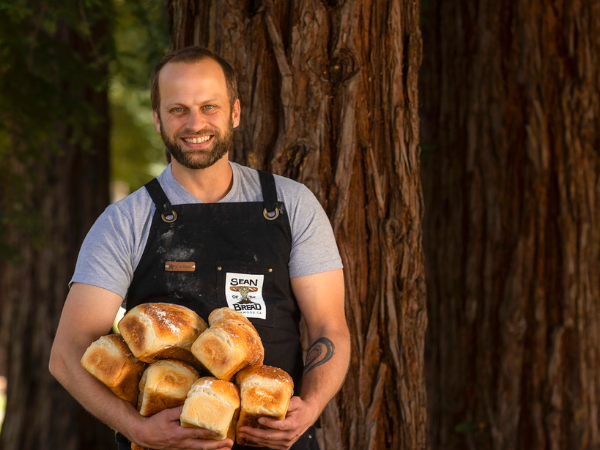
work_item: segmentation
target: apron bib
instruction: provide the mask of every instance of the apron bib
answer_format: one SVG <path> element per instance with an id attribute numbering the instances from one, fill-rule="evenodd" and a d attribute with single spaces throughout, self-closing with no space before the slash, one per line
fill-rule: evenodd
<path id="1" fill-rule="evenodd" d="M 172 205 L 156 178 L 145 185 L 156 207 L 147 243 L 127 294 L 127 311 L 142 303 L 161 302 L 178 304 L 192 309 L 208 323 L 208 315 L 216 308 L 229 307 L 242 313 L 252 322 L 261 337 L 265 352 L 264 364 L 281 368 L 290 374 L 294 382 L 294 395 L 300 395 L 303 365 L 300 337 L 300 312 L 291 287 L 288 266 L 292 245 L 292 238 L 289 220 L 283 203 L 278 202 L 274 176 L 258 170 L 264 202 L 217 203 Z M 293 450 L 319 449 L 312 426 L 292 447 Z M 118 433 L 119 449 L 130 449 L 130 443 Z M 233 450 L 257 449 L 234 444 Z"/>

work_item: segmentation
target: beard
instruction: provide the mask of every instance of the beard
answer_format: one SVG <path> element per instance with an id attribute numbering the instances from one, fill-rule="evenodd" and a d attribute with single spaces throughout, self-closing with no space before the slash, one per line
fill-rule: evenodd
<path id="1" fill-rule="evenodd" d="M 165 129 L 161 120 L 161 136 L 168 152 L 177 162 L 186 167 L 192 169 L 205 169 L 211 166 L 221 159 L 228 152 L 233 149 L 233 120 L 230 118 L 227 128 L 223 134 L 217 129 L 205 129 L 194 131 L 187 129 L 180 130 L 172 138 L 163 131 Z M 212 146 L 206 149 L 191 149 L 187 148 L 181 143 L 180 138 L 184 136 L 188 137 L 206 135 L 212 134 Z"/>

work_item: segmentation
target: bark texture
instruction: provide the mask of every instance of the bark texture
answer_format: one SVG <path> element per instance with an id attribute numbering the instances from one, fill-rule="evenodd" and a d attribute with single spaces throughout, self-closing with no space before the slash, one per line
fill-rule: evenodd
<path id="1" fill-rule="evenodd" d="M 6 351 L 7 373 L 7 411 L 0 438 L 0 450 L 87 450 L 115 448 L 114 433 L 84 410 L 52 376 L 48 369 L 50 351 L 80 246 L 91 225 L 108 204 L 108 143 L 109 132 L 107 92 L 59 80 L 53 87 L 64 102 L 77 100 L 105 119 L 102 123 L 94 123 L 84 111 L 72 111 L 89 119 L 82 131 L 93 145 L 85 149 L 75 143 L 74 130 L 48 111 L 47 120 L 52 121 L 57 133 L 52 136 L 52 146 L 60 148 L 60 153 L 50 149 L 50 142 L 41 140 L 35 145 L 27 146 L 25 133 L 34 131 L 11 121 L 9 128 L 14 145 L 3 169 L 4 180 L 1 200 L 3 206 L 19 204 L 26 210 L 18 223 L 14 217 L 4 217 L 3 244 L 14 247 L 14 263 L 2 262 L 0 267 L 1 317 L 0 339 Z M 83 39 L 63 24 L 55 31 L 65 51 L 76 52 L 82 63 L 100 56 L 90 48 L 92 38 L 104 37 L 106 26 L 91 30 L 90 40 Z M 24 97 L 36 92 L 28 77 L 19 88 Z M 59 62 L 53 60 L 47 75 L 50 80 Z M 98 67 L 98 77 L 106 77 L 107 67 L 102 65 Z M 34 222 L 38 225 L 32 228 L 27 220 Z"/>
<path id="2" fill-rule="evenodd" d="M 600 234 L 594 229 L 600 218 L 600 97 L 600 21 L 600 3 L 590 0 L 557 1 L 529 0 L 436 0 L 428 2 L 422 18 L 426 56 L 420 90 L 423 94 L 422 137 L 424 153 L 423 182 L 426 202 L 425 231 L 430 328 L 427 337 L 427 375 L 432 448 L 448 449 L 493 449 L 497 450 L 588 449 L 600 448 L 598 407 L 600 388 L 600 291 Z"/>
<path id="3" fill-rule="evenodd" d="M 427 322 L 421 227 L 423 206 L 419 174 L 417 76 L 421 58 L 418 2 L 381 0 L 221 1 L 170 0 L 172 49 L 195 44 L 209 48 L 231 62 L 238 75 L 242 115 L 240 131 L 236 132 L 234 160 L 254 168 L 269 170 L 305 183 L 321 201 L 331 220 L 344 263 L 346 279 L 346 313 L 352 336 L 352 358 L 350 371 L 340 394 L 329 404 L 320 418 L 318 436 L 322 449 L 426 449 L 426 400 L 423 374 L 424 334 Z"/>

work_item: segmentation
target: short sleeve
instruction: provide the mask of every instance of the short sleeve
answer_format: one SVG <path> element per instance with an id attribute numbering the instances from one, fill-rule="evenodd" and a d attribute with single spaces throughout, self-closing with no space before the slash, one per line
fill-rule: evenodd
<path id="1" fill-rule="evenodd" d="M 290 213 L 292 234 L 292 248 L 289 266 L 290 274 L 292 278 L 339 269 L 343 267 L 331 225 L 327 216 L 321 205 L 315 196 L 306 186 L 302 185 L 298 193 L 298 198 L 294 206 L 295 210 Z"/>
<path id="2" fill-rule="evenodd" d="M 133 234 L 131 222 L 127 215 L 116 205 L 110 205 L 97 220 L 90 230 L 85 239 L 80 250 L 74 275 L 69 285 L 75 282 L 93 285 L 109 290 L 125 298 L 129 286 L 133 277 L 132 253 L 134 248 L 133 241 Z"/>

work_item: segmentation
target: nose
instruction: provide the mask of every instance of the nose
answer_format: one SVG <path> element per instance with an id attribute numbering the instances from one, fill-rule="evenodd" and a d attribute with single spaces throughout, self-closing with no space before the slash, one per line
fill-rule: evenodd
<path id="1" fill-rule="evenodd" d="M 206 121 L 201 111 L 197 110 L 190 110 L 190 113 L 188 114 L 187 127 L 192 130 L 198 131 L 204 128 L 206 124 Z"/>

